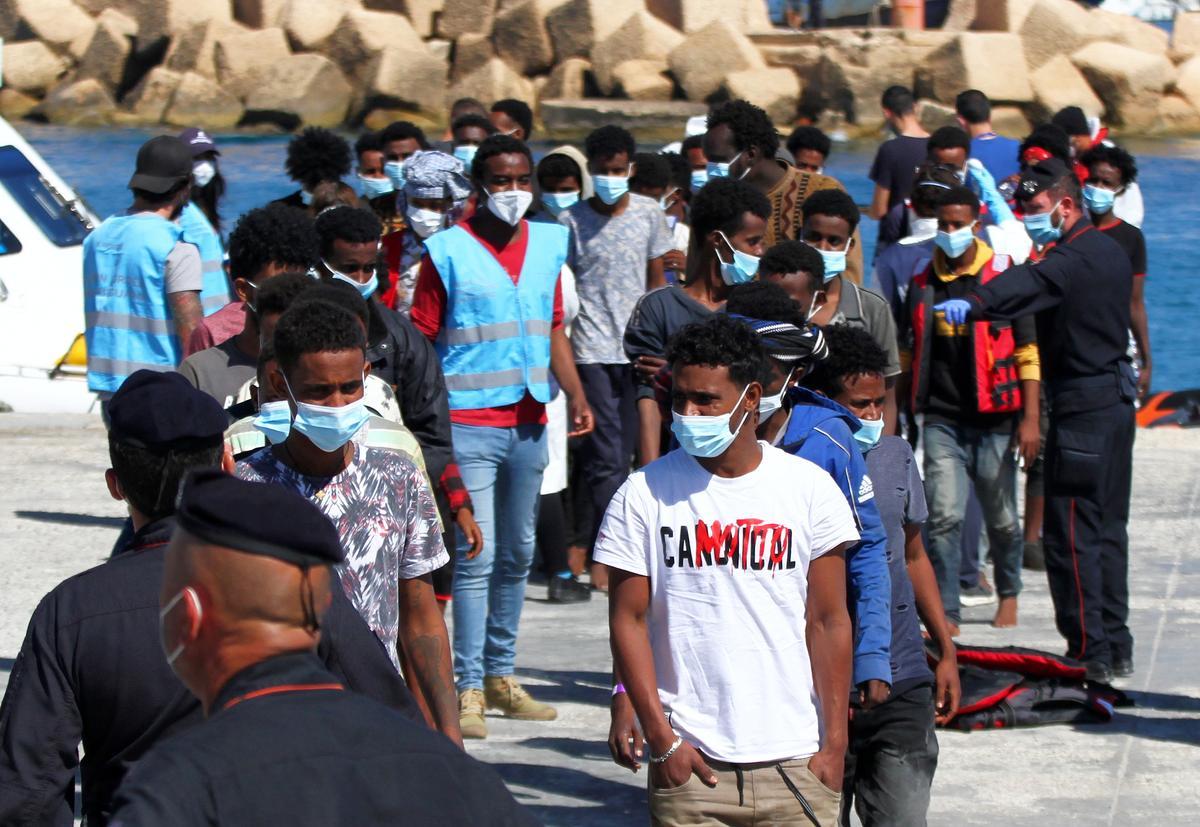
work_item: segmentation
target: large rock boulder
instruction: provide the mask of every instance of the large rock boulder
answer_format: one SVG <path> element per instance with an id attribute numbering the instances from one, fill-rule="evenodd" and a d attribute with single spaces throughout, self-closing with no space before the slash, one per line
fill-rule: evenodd
<path id="1" fill-rule="evenodd" d="M 425 48 L 418 49 L 387 46 L 376 57 L 366 71 L 365 93 L 372 106 L 419 108 L 441 114 L 444 102 L 449 65 Z"/>
<path id="2" fill-rule="evenodd" d="M 35 40 L 14 43 L 4 42 L 0 53 L 0 59 L 4 70 L 3 81 L 5 87 L 32 96 L 41 97 L 50 89 L 54 87 L 69 67 L 69 63 L 43 43 Z"/>
<path id="3" fill-rule="evenodd" d="M 541 99 L 577 99 L 589 96 L 588 83 L 588 76 L 591 72 L 591 62 L 583 58 L 571 57 L 561 62 L 551 71 L 544 86 L 538 90 Z"/>
<path id="4" fill-rule="evenodd" d="M 183 77 L 183 73 L 177 72 L 161 66 L 151 69 L 136 87 L 125 98 L 123 102 L 129 115 L 136 121 L 146 123 L 157 123 L 161 121 Z"/>
<path id="5" fill-rule="evenodd" d="M 122 81 L 127 61 L 134 49 L 134 39 L 138 33 L 138 25 L 136 21 L 121 12 L 110 8 L 101 13 L 82 53 L 75 74 L 77 78 L 95 78 L 100 81 L 111 91 L 115 92 Z"/>
<path id="6" fill-rule="evenodd" d="M 1018 32 L 1034 0 L 955 0 L 951 4 L 950 12 L 942 27 L 943 31 L 989 31 Z"/>
<path id="7" fill-rule="evenodd" d="M 53 89 L 35 110 L 52 123 L 73 126 L 95 126 L 109 123 L 116 109 L 116 105 L 110 93 L 101 82 L 93 78 L 89 78 L 76 81 L 70 81 Z"/>
<path id="8" fill-rule="evenodd" d="M 1143 21 L 1129 14 L 1121 14 L 1097 9 L 1089 12 L 1096 19 L 1097 25 L 1107 26 L 1109 33 L 1107 39 L 1143 51 L 1155 54 L 1163 54 L 1169 49 L 1170 35 L 1160 27 Z"/>
<path id="9" fill-rule="evenodd" d="M 237 98 L 243 99 L 253 90 L 260 76 L 272 65 L 289 57 L 290 52 L 285 34 L 281 28 L 274 27 L 255 31 L 228 33 L 216 39 L 214 59 L 218 79 L 223 88 Z"/>
<path id="10" fill-rule="evenodd" d="M 555 54 L 554 47 L 545 22 L 554 9 L 563 4 L 564 0 L 526 0 L 505 10 L 495 20 L 492 36 L 497 54 L 518 71 L 528 76 L 546 72 L 553 66 Z"/>
<path id="11" fill-rule="evenodd" d="M 0 117 L 16 120 L 26 117 L 35 111 L 39 104 L 39 99 L 12 88 L 0 88 Z"/>
<path id="12" fill-rule="evenodd" d="M 1174 67 L 1164 55 L 1154 55 L 1123 45 L 1098 42 L 1090 44 L 1072 55 L 1071 60 L 1082 73 L 1105 106 L 1107 121 L 1133 129 L 1150 129 L 1156 123 L 1160 100 L 1168 84 L 1174 80 Z"/>
<path id="13" fill-rule="evenodd" d="M 1078 106 L 1090 116 L 1100 116 L 1104 110 L 1104 104 L 1093 91 L 1087 80 L 1067 55 L 1058 55 L 1031 73 L 1030 82 L 1034 92 L 1034 101 L 1031 111 L 1038 120 L 1047 120 L 1055 113 L 1066 106 Z"/>
<path id="14" fill-rule="evenodd" d="M 622 25 L 635 13 L 643 9 L 642 0 L 569 0 L 553 9 L 545 21 L 555 50 L 555 61 L 560 64 L 569 57 L 589 57 L 594 45 L 603 40 Z"/>
<path id="15" fill-rule="evenodd" d="M 1175 85 L 1176 92 L 1194 108 L 1200 111 L 1200 55 L 1187 61 L 1179 67 Z"/>
<path id="16" fill-rule="evenodd" d="M 459 98 L 472 97 L 482 101 L 493 101 L 509 97 L 529 101 L 534 100 L 534 92 L 532 83 L 499 58 L 492 58 L 485 64 L 469 74 L 455 80 L 446 93 L 445 100 L 446 105 Z"/>
<path id="17" fill-rule="evenodd" d="M 72 42 L 88 37 L 95 24 L 91 17 L 71 0 L 0 0 L 0 38 L 9 41 L 39 40 L 59 51 L 66 51 Z"/>
<path id="18" fill-rule="evenodd" d="M 287 0 L 233 0 L 232 6 L 234 19 L 253 29 L 268 28 L 278 25 Z"/>
<path id="19" fill-rule="evenodd" d="M 283 28 L 294 51 L 311 51 L 316 49 L 333 35 L 346 12 L 356 6 L 347 0 L 287 0 L 279 19 L 279 25 Z"/>
<path id="20" fill-rule="evenodd" d="M 1200 12 L 1177 13 L 1174 20 L 1173 31 L 1171 37 L 1171 51 L 1181 60 L 1185 60 L 1200 54 Z"/>
<path id="21" fill-rule="evenodd" d="M 472 33 L 460 36 L 454 45 L 452 75 L 456 80 L 474 72 L 496 56 L 495 50 L 490 35 Z"/>
<path id="22" fill-rule="evenodd" d="M 445 0 L 364 0 L 364 5 L 368 10 L 391 11 L 406 15 L 419 35 L 424 38 L 432 37 L 436 31 L 435 23 L 436 17 L 444 8 Z"/>
<path id="23" fill-rule="evenodd" d="M 1022 21 L 1019 33 L 1023 43 L 1026 62 L 1031 70 L 1040 67 L 1058 54 L 1071 54 L 1090 42 L 1106 39 L 1110 33 L 1108 21 L 1094 14 L 1072 0 L 1035 0 Z"/>
<path id="24" fill-rule="evenodd" d="M 139 22 L 138 51 L 157 47 L 163 39 L 173 38 L 209 22 L 229 24 L 233 22 L 232 5 L 230 0 L 118 0 L 110 4 Z"/>
<path id="25" fill-rule="evenodd" d="M 324 53 L 335 62 L 346 76 L 361 81 L 366 81 L 373 61 L 385 47 L 404 49 L 423 54 L 429 54 L 423 42 L 407 18 L 399 15 L 353 8 L 345 14 L 333 34 L 323 46 Z"/>
<path id="26" fill-rule="evenodd" d="M 238 124 L 243 114 L 242 104 L 236 97 L 209 78 L 194 72 L 188 72 L 182 76 L 163 117 L 164 122 L 177 127 L 195 126 L 213 130 L 230 129 Z"/>
<path id="27" fill-rule="evenodd" d="M 664 101 L 671 99 L 674 85 L 670 78 L 666 76 L 667 64 L 663 61 L 636 59 L 621 63 L 612 71 L 617 95 L 633 100 Z"/>
<path id="28" fill-rule="evenodd" d="M 1200 130 L 1200 112 L 1188 99 L 1176 94 L 1164 95 L 1160 103 L 1158 119 L 1160 128 L 1168 132 L 1187 133 L 1194 133 Z"/>
<path id="29" fill-rule="evenodd" d="M 216 41 L 220 38 L 229 35 L 248 32 L 247 27 L 235 22 L 210 21 L 192 28 L 173 38 L 163 61 L 163 65 L 172 70 L 180 73 L 193 71 L 213 79 L 217 77 L 215 58 Z"/>
<path id="30" fill-rule="evenodd" d="M 453 40 L 464 34 L 490 34 L 497 10 L 497 0 L 446 0 L 437 21 L 437 33 L 439 37 Z"/>
<path id="31" fill-rule="evenodd" d="M 1016 138 L 1024 138 L 1031 130 L 1032 124 L 1020 107 L 1004 105 L 992 108 L 992 127 L 999 134 Z"/>
<path id="32" fill-rule="evenodd" d="M 719 91 L 727 75 L 739 71 L 765 69 L 766 65 L 759 51 L 747 37 L 722 20 L 715 20 L 703 28 L 689 35 L 669 53 L 668 60 L 671 71 L 691 101 L 706 101 Z"/>
<path id="33" fill-rule="evenodd" d="M 766 111 L 773 121 L 783 124 L 794 122 L 802 90 L 799 78 L 793 70 L 781 67 L 768 68 L 753 68 L 732 72 L 724 79 L 723 88 L 728 98 L 740 98 L 758 106 Z"/>
<path id="34" fill-rule="evenodd" d="M 637 134 L 651 133 L 678 135 L 681 125 L 691 117 L 706 114 L 707 105 L 683 101 L 639 101 L 614 99 L 554 100 L 547 99 L 542 101 L 540 109 L 541 118 L 548 130 L 581 134 L 608 124 L 621 126 Z"/>
<path id="35" fill-rule="evenodd" d="M 292 130 L 301 124 L 331 127 L 340 125 L 346 117 L 353 91 L 350 85 L 336 64 L 324 56 L 315 54 L 297 54 L 277 63 L 261 76 L 260 83 L 247 98 L 244 122 L 249 123 L 273 123 Z"/>
<path id="36" fill-rule="evenodd" d="M 773 29 L 767 11 L 766 4 L 760 0 L 646 0 L 646 9 L 673 27 L 687 34 L 698 31 L 716 20 L 724 21 L 736 30 L 745 33 L 769 33 Z"/>
<path id="37" fill-rule="evenodd" d="M 1024 103 L 1032 101 L 1033 93 L 1029 81 L 1021 40 L 1016 34 L 996 32 L 964 32 L 931 54 L 917 71 L 918 85 L 936 100 L 951 104 L 962 89 L 977 89 L 985 93 L 991 100 Z"/>
<path id="38" fill-rule="evenodd" d="M 680 33 L 646 11 L 639 11 L 628 18 L 624 23 L 595 46 L 591 56 L 597 81 L 603 94 L 612 94 L 615 84 L 612 72 L 619 65 L 627 60 L 640 59 L 660 59 L 681 44 L 684 38 Z"/>
<path id="39" fill-rule="evenodd" d="M 915 106 L 915 112 L 922 128 L 931 133 L 944 126 L 958 126 L 955 109 L 951 106 L 927 99 L 919 99 Z"/>

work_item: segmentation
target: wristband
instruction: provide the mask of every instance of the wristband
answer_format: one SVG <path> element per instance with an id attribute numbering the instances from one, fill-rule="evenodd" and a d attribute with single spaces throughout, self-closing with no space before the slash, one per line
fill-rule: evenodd
<path id="1" fill-rule="evenodd" d="M 651 763 L 660 764 L 665 763 L 678 749 L 683 744 L 683 738 L 678 735 L 669 749 L 665 753 L 660 756 L 655 756 L 651 755 L 649 759 Z"/>
<path id="2" fill-rule="evenodd" d="M 612 697 L 615 697 L 619 694 L 626 694 L 626 689 L 622 683 L 617 683 L 612 689 Z"/>

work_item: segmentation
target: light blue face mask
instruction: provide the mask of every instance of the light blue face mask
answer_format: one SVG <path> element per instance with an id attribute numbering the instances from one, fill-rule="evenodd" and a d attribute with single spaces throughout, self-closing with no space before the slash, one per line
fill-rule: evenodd
<path id="1" fill-rule="evenodd" d="M 373 272 L 369 280 L 365 283 L 361 283 L 350 276 L 340 272 L 331 267 L 328 262 L 322 259 L 322 262 L 334 279 L 342 281 L 353 286 L 365 300 L 370 300 L 378 288 L 379 283 L 377 273 Z"/>
<path id="2" fill-rule="evenodd" d="M 693 192 L 700 190 L 707 183 L 709 176 L 707 169 L 703 170 L 693 170 L 691 173 L 691 188 Z"/>
<path id="3" fill-rule="evenodd" d="M 580 191 L 573 191 L 562 193 L 542 193 L 541 200 L 544 207 L 555 216 L 576 204 L 580 198 Z"/>
<path id="4" fill-rule="evenodd" d="M 362 397 L 342 407 L 330 407 L 296 401 L 285 376 L 285 384 L 296 408 L 296 412 L 292 426 L 323 452 L 331 453 L 343 447 L 358 433 L 368 420 L 370 415 Z"/>
<path id="5" fill-rule="evenodd" d="M 593 187 L 596 195 L 604 203 L 608 205 L 616 204 L 629 190 L 629 176 L 594 175 L 593 180 Z"/>
<path id="6" fill-rule="evenodd" d="M 955 259 L 964 254 L 974 240 L 973 230 L 974 226 L 974 221 L 971 225 L 952 232 L 938 230 L 934 243 L 951 259 Z"/>
<path id="7" fill-rule="evenodd" d="M 1044 246 L 1060 238 L 1062 233 L 1062 225 L 1054 226 L 1052 219 L 1053 212 L 1061 204 L 1061 200 L 1047 212 L 1033 215 L 1026 214 L 1022 219 L 1026 230 L 1033 242 L 1040 247 Z"/>
<path id="8" fill-rule="evenodd" d="M 291 417 L 290 408 L 286 400 L 273 401 L 261 404 L 258 413 L 253 422 L 254 427 L 265 435 L 270 444 L 275 445 L 282 443 L 287 438 L 291 428 Z"/>
<path id="9" fill-rule="evenodd" d="M 690 416 L 672 412 L 673 419 L 671 429 L 680 446 L 690 455 L 700 458 L 712 458 L 723 454 L 730 446 L 749 417 L 749 412 L 744 412 L 737 429 L 730 430 L 730 422 L 734 411 L 737 411 L 748 389 L 748 385 L 742 392 L 730 413 L 711 416 L 698 415 Z"/>
<path id="10" fill-rule="evenodd" d="M 715 162 L 711 161 L 706 164 L 706 175 L 709 180 L 716 178 L 729 178 L 731 165 L 739 159 L 741 154 L 740 152 L 728 162 Z"/>
<path id="11" fill-rule="evenodd" d="M 1108 213 L 1113 209 L 1116 195 L 1114 191 L 1089 184 L 1083 187 L 1083 199 L 1086 207 L 1093 215 L 1103 215 Z"/>
<path id="12" fill-rule="evenodd" d="M 864 453 L 875 447 L 879 442 L 882 436 L 884 428 L 884 420 L 881 418 L 877 420 L 864 420 L 859 418 L 861 428 L 852 435 Z"/>
<path id="13" fill-rule="evenodd" d="M 401 190 L 404 188 L 406 179 L 404 174 L 403 161 L 387 161 L 384 165 L 384 171 L 387 177 L 391 182 L 395 190 Z"/>
<path id="14" fill-rule="evenodd" d="M 381 178 L 375 178 L 358 175 L 359 188 L 362 196 L 368 199 L 373 199 L 394 192 L 394 186 L 391 180 L 387 177 Z"/>
<path id="15" fill-rule="evenodd" d="M 469 175 L 471 165 L 478 150 L 478 146 L 465 144 L 454 147 L 453 152 L 453 156 L 462 162 L 467 169 Z"/>
<path id="16" fill-rule="evenodd" d="M 760 258 L 740 251 L 734 247 L 723 232 L 718 231 L 721 237 L 732 252 L 733 256 L 733 262 L 725 262 L 718 253 L 717 255 L 720 267 L 720 274 L 724 282 L 729 286 L 751 282 L 757 274 Z"/>
<path id="17" fill-rule="evenodd" d="M 845 271 L 847 255 L 851 241 L 848 241 L 845 249 L 839 250 L 825 250 L 814 247 L 822 257 L 824 265 L 823 283 L 828 283 Z"/>

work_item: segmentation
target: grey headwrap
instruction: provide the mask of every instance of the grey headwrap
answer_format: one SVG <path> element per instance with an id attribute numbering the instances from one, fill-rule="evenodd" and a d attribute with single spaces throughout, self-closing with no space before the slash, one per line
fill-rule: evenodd
<path id="1" fill-rule="evenodd" d="M 471 183 L 464 171 L 464 167 L 461 161 L 451 155 L 438 151 L 419 151 L 407 159 L 404 165 L 405 183 L 404 193 L 407 198 L 423 198 L 436 199 L 449 198 L 456 202 L 466 199 L 472 192 Z"/>

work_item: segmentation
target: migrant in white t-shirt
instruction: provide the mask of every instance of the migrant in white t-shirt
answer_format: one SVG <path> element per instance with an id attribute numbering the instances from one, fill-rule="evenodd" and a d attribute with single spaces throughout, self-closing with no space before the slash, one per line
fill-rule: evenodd
<path id="1" fill-rule="evenodd" d="M 760 442 L 764 454 L 757 470 L 736 478 L 715 477 L 684 451 L 676 450 L 632 475 L 612 499 L 595 543 L 595 561 L 650 579 L 651 591 L 648 626 L 660 700 L 674 730 L 709 757 L 729 762 L 752 763 L 810 756 L 819 749 L 817 704 L 805 634 L 809 561 L 859 537 L 847 501 L 829 475 L 813 463 Z"/>

